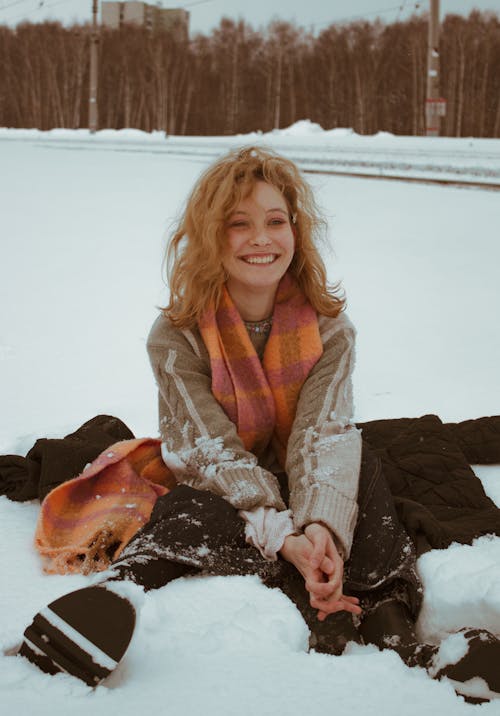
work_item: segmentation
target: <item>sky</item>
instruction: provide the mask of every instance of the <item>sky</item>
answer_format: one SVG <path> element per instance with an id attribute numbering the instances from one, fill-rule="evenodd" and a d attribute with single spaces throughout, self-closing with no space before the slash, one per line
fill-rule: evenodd
<path id="1" fill-rule="evenodd" d="M 324 0 L 289 0 L 285 3 L 281 0 L 211 0 L 187 1 L 185 5 L 166 1 L 158 3 L 164 7 L 184 7 L 190 11 L 190 33 L 209 33 L 213 27 L 218 25 L 222 17 L 243 18 L 255 28 L 266 25 L 269 21 L 276 18 L 292 21 L 316 32 L 334 22 L 345 22 L 361 19 L 374 20 L 378 17 L 388 23 L 407 18 L 412 14 L 426 12 L 430 4 L 430 0 L 362 0 L 328 2 Z M 24 20 L 38 22 L 47 19 L 55 19 L 67 24 L 74 21 L 83 22 L 91 19 L 92 0 L 0 0 L 0 23 L 14 25 Z M 452 13 L 467 15 L 475 8 L 500 14 L 500 0 L 441 0 L 440 17 Z"/>

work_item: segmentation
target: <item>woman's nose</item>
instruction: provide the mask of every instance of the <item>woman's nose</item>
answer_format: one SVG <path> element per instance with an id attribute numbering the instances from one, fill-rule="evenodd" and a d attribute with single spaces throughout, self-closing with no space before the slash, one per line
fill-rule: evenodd
<path id="1" fill-rule="evenodd" d="M 265 227 L 260 229 L 256 229 L 250 241 L 254 245 L 260 245 L 258 246 L 266 245 L 270 245 L 271 241 L 266 232 Z"/>

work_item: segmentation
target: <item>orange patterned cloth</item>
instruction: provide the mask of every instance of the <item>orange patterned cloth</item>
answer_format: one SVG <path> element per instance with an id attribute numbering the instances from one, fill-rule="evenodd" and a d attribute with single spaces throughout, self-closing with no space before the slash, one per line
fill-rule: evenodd
<path id="1" fill-rule="evenodd" d="M 160 440 L 149 438 L 120 441 L 104 450 L 79 476 L 60 485 L 50 492 L 42 503 L 35 535 L 35 545 L 43 559 L 44 571 L 48 573 L 87 573 L 104 570 L 115 560 L 133 536 L 148 520 L 157 498 L 166 493 L 177 484 L 172 474 L 162 461 L 160 452 L 161 444 Z"/>
<path id="2" fill-rule="evenodd" d="M 231 420 L 237 427 L 237 431 L 246 449 L 258 455 L 262 452 L 271 440 L 281 465 L 285 467 L 286 451 L 301 389 L 310 372 L 323 353 L 323 347 L 319 331 L 317 315 L 292 277 L 286 273 L 278 288 L 274 310 L 272 327 L 261 362 L 251 341 L 243 321 L 228 292 L 225 288 L 217 311 L 212 307 L 207 310 L 199 324 L 200 332 L 209 354 L 212 374 L 212 392 Z"/>

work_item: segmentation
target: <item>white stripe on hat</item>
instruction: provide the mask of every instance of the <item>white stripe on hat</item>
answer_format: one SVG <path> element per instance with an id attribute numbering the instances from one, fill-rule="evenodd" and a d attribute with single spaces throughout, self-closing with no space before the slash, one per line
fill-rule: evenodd
<path id="1" fill-rule="evenodd" d="M 24 637 L 23 641 L 36 656 L 41 656 L 47 658 L 56 666 L 62 671 L 66 673 L 70 673 L 53 657 L 49 656 L 33 642 L 29 638 L 25 636 Z"/>
<path id="2" fill-rule="evenodd" d="M 102 667 L 111 671 L 119 664 L 103 651 L 50 609 L 46 607 L 38 613 L 65 636 L 72 641 L 81 649 L 89 655 L 95 663 Z"/>

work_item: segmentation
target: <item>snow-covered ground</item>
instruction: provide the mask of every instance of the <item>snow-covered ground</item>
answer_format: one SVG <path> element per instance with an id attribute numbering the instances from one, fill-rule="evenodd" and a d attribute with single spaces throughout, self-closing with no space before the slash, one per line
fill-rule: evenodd
<path id="1" fill-rule="evenodd" d="M 26 453 L 38 436 L 63 436 L 97 413 L 117 414 L 139 436 L 156 434 L 156 393 L 145 350 L 146 333 L 167 293 L 161 279 L 161 262 L 169 226 L 207 158 L 230 144 L 248 144 L 258 137 L 167 139 L 130 132 L 97 134 L 0 130 L 0 216 L 2 276 L 0 286 L 0 453 Z M 13 503 L 0 499 L 0 558 L 2 578 L 0 597 L 0 714 L 29 714 L 134 714 L 145 707 L 170 714 L 339 714 L 466 714 L 477 708 L 482 715 L 500 714 L 500 700 L 480 706 L 465 705 L 448 683 L 434 683 L 422 670 L 406 668 L 394 653 L 355 646 L 340 658 L 306 652 L 307 632 L 297 610 L 279 591 L 265 589 L 256 578 L 192 578 L 177 581 L 160 590 L 143 595 L 138 627 L 124 662 L 106 684 L 92 691 L 69 676 L 48 677 L 23 660 L 3 654 L 15 647 L 33 614 L 50 600 L 91 580 L 82 576 L 45 576 L 31 544 L 39 505 Z M 331 280 L 342 279 L 348 296 L 348 313 L 359 331 L 355 391 L 357 420 L 436 413 L 448 421 L 500 413 L 499 245 L 500 203 L 496 192 L 318 175 L 309 176 L 329 221 L 334 251 L 325 254 Z M 423 638 L 435 641 L 463 625 L 483 626 L 500 635 L 500 538 L 484 536 L 471 546 L 457 545 L 425 555 L 418 564 L 427 590 L 419 627 Z M 317 145 L 347 142 L 388 162 L 390 147 L 399 143 L 398 160 L 411 165 L 418 141 L 429 163 L 437 165 L 443 158 L 463 176 L 475 165 L 499 174 L 500 140 L 423 140 L 389 137 L 359 138 L 312 131 L 308 126 L 257 138 L 305 161 L 318 157 Z M 476 468 L 489 495 L 500 505 L 500 466 Z M 179 144 L 176 155 L 160 150 L 171 143 Z"/>
<path id="2" fill-rule="evenodd" d="M 357 135 L 353 130 L 340 128 L 324 131 L 319 125 L 306 120 L 300 120 L 290 127 L 265 134 L 257 132 L 246 135 L 214 137 L 199 137 L 167 136 L 162 132 L 145 133 L 138 130 L 103 130 L 93 136 L 86 130 L 72 130 L 58 129 L 50 131 L 0 129 L 0 139 L 36 142 L 39 146 L 62 145 L 67 147 L 121 151 L 138 152 L 171 154 L 200 161 L 211 159 L 230 148 L 250 143 L 264 143 L 289 156 L 304 169 L 312 171 L 328 171 L 340 174 L 361 174 L 373 176 L 400 177 L 411 179 L 424 179 L 477 182 L 487 185 L 500 184 L 500 141 L 495 139 L 405 137 L 382 132 L 372 136 Z"/>

